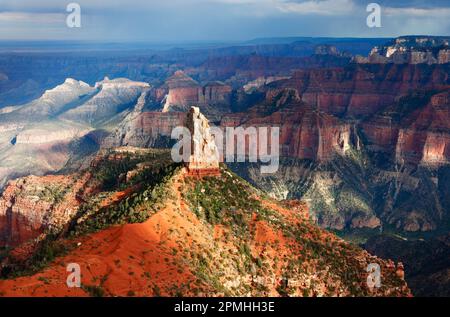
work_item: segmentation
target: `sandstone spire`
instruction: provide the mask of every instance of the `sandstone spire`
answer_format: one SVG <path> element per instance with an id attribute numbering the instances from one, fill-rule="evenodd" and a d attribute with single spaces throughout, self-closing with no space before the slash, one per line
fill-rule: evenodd
<path id="1" fill-rule="evenodd" d="M 188 128 L 191 134 L 191 150 L 192 152 L 189 161 L 187 165 L 189 172 L 198 175 L 204 176 L 212 174 L 216 176 L 219 172 L 219 152 L 215 142 L 215 138 L 211 133 L 209 122 L 207 118 L 201 113 L 198 107 L 191 107 L 191 108 L 187 115 L 186 127 Z"/>

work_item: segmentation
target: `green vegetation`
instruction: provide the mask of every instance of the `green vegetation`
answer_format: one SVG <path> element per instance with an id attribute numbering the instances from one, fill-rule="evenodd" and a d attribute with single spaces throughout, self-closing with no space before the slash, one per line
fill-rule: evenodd
<path id="1" fill-rule="evenodd" d="M 203 220 L 213 225 L 219 224 L 227 226 L 233 229 L 234 233 L 241 237 L 245 237 L 250 232 L 248 227 L 253 213 L 266 218 L 270 212 L 262 206 L 260 201 L 256 199 L 257 192 L 250 185 L 227 170 L 224 170 L 221 177 L 206 177 L 201 181 L 191 181 L 186 185 L 191 189 L 186 192 L 186 199 L 189 203 L 191 208 L 198 218 Z"/>
<path id="2" fill-rule="evenodd" d="M 105 292 L 103 288 L 100 286 L 86 285 L 82 285 L 82 289 L 88 293 L 92 297 L 103 297 L 105 296 Z"/>
<path id="3" fill-rule="evenodd" d="M 220 177 L 206 177 L 202 179 L 187 178 L 180 193 L 192 211 L 203 224 L 200 233 L 211 234 L 211 238 L 199 243 L 195 237 L 197 233 L 185 233 L 193 239 L 192 244 L 187 245 L 180 239 L 178 247 L 168 247 L 163 264 L 173 264 L 177 273 L 193 272 L 196 278 L 186 284 L 167 286 L 162 290 L 155 284 L 150 285 L 154 295 L 169 294 L 175 295 L 208 293 L 211 289 L 225 296 L 256 294 L 262 296 L 269 294 L 269 285 L 256 279 L 283 278 L 283 282 L 274 285 L 281 296 L 299 295 L 314 296 L 320 294 L 323 283 L 327 286 L 327 294 L 333 295 L 341 289 L 356 297 L 370 295 L 364 283 L 364 274 L 368 260 L 383 263 L 377 259 L 367 258 L 360 248 L 333 237 L 303 218 L 301 214 L 287 214 L 283 211 L 273 210 L 260 200 L 263 195 L 246 182 L 222 166 Z M 3 268 L 1 276 L 9 278 L 32 273 L 40 270 L 57 257 L 66 253 L 75 244 L 62 238 L 74 237 L 106 228 L 113 225 L 143 222 L 164 206 L 171 197 L 173 177 L 179 170 L 179 166 L 170 162 L 163 152 L 150 152 L 138 154 L 111 153 L 94 168 L 90 169 L 94 183 L 101 192 L 87 197 L 67 230 L 56 235 L 49 235 L 39 245 L 34 255 L 24 263 L 15 263 Z M 104 283 L 106 276 L 101 279 L 100 285 L 83 285 L 83 289 L 92 296 L 105 296 Z M 401 280 L 390 271 L 383 275 L 385 288 L 401 284 Z M 258 238 L 266 229 L 273 232 L 267 240 Z M 265 249 L 280 252 L 280 258 L 265 253 Z M 177 263 L 168 256 L 183 257 L 183 263 Z M 293 286 L 287 281 L 301 281 L 300 286 Z M 178 228 L 170 228 L 169 234 L 179 233 Z M 150 279 L 150 273 L 146 272 L 140 277 Z M 120 260 L 114 260 L 115 267 L 121 267 Z M 129 255 L 130 260 L 139 261 L 138 257 Z M 136 296 L 131 289 L 126 296 Z M 0 249 L 0 257 L 8 251 Z M 135 272 L 128 272 L 133 277 Z"/>
<path id="4" fill-rule="evenodd" d="M 364 273 L 368 263 L 361 262 L 362 249 L 355 245 L 346 243 L 330 236 L 323 230 L 305 221 L 294 224 L 279 213 L 264 207 L 257 197 L 258 192 L 248 184 L 225 169 L 220 177 L 207 177 L 199 181 L 188 181 L 187 188 L 184 192 L 192 210 L 198 218 L 211 225 L 221 225 L 232 230 L 233 236 L 232 240 L 238 253 L 234 254 L 221 254 L 221 261 L 216 261 L 214 256 L 207 256 L 200 254 L 194 254 L 193 266 L 197 277 L 202 281 L 227 295 L 245 294 L 247 287 L 264 295 L 266 286 L 258 284 L 252 285 L 241 285 L 235 289 L 223 288 L 223 278 L 216 270 L 222 266 L 223 261 L 233 261 L 239 275 L 262 276 L 268 276 L 272 271 L 261 257 L 251 254 L 254 246 L 252 222 L 253 216 L 270 224 L 272 228 L 280 229 L 287 239 L 294 240 L 295 244 L 283 246 L 290 248 L 291 257 L 283 259 L 284 265 L 282 271 L 287 280 L 296 280 L 301 273 L 310 275 L 314 273 L 317 283 L 331 279 L 339 282 L 341 287 L 353 296 L 369 296 L 370 294 L 365 284 Z M 386 272 L 384 278 L 387 283 L 382 287 L 381 292 L 394 285 L 401 285 L 401 280 L 392 272 Z M 300 288 L 300 294 L 307 296 L 316 296 L 318 287 L 312 279 L 311 285 Z M 295 287 L 280 284 L 276 287 L 280 295 L 287 296 L 298 293 Z M 338 292 L 337 285 L 331 285 L 327 291 L 332 295 Z M 370 260 L 382 264 L 378 259 Z"/>
<path id="5" fill-rule="evenodd" d="M 57 236 L 49 234 L 38 246 L 33 255 L 24 262 L 16 262 L 12 259 L 8 265 L 3 266 L 0 275 L 0 279 L 8 279 L 26 275 L 31 275 L 43 269 L 51 262 L 57 258 L 66 254 L 70 251 L 72 246 L 68 243 L 64 243 L 58 240 Z"/>
<path id="6" fill-rule="evenodd" d="M 27 189 L 27 190 L 19 192 L 19 196 L 34 196 L 38 198 L 43 201 L 56 205 L 62 202 L 67 193 L 70 191 L 72 184 L 62 185 L 58 183 L 53 183 L 55 184 L 50 184 L 42 186 L 35 186 Z"/>
<path id="7" fill-rule="evenodd" d="M 71 231 L 71 234 L 83 234 L 103 229 L 115 224 L 138 223 L 146 221 L 151 215 L 164 205 L 165 200 L 169 197 L 170 193 L 166 186 L 173 174 L 176 170 L 176 166 L 170 166 L 153 173 L 146 173 L 147 182 L 137 192 L 113 205 L 104 207 L 99 210 L 86 220 L 74 226 Z M 81 210 L 80 216 L 84 216 L 86 211 L 91 210 L 91 206 L 87 202 Z"/>
<path id="8" fill-rule="evenodd" d="M 149 150 L 141 153 L 118 153 L 110 152 L 106 154 L 100 164 L 94 168 L 91 168 L 90 171 L 94 177 L 101 185 L 101 189 L 104 191 L 120 191 L 139 183 L 147 181 L 146 177 L 149 177 L 150 172 L 137 174 L 139 175 L 133 178 L 131 182 L 127 182 L 126 177 L 127 172 L 137 169 L 139 163 L 146 163 L 151 164 L 150 171 L 155 171 L 170 165 L 171 161 L 168 151 L 158 150 Z"/>

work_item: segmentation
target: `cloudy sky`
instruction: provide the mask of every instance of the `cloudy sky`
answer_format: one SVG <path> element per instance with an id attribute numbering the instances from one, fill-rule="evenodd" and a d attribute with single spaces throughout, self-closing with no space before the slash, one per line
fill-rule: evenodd
<path id="1" fill-rule="evenodd" d="M 450 35 L 450 0 L 374 0 L 370 1 L 358 0 L 38 0 L 0 0 L 0 40 L 73 40 L 118 41 L 174 42 L 185 41 L 237 41 L 265 37 L 312 36 L 355 37 L 370 37 L 395 36 L 413 34 Z M 368 15 L 366 11 L 367 5 L 373 1 L 382 6 L 382 28 L 370 28 L 365 24 Z M 67 28 L 66 23 L 67 14 L 66 7 L 70 2 L 77 2 L 81 7 L 81 28 Z"/>

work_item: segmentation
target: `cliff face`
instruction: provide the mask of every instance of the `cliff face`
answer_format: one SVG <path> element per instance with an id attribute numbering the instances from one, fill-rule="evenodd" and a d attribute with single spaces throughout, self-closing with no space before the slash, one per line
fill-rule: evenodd
<path id="1" fill-rule="evenodd" d="M 110 80 L 107 78 L 96 84 L 97 94 L 93 96 L 85 102 L 64 112 L 61 116 L 64 119 L 95 125 L 111 119 L 122 112 L 135 106 L 140 96 L 147 91 L 150 87 L 149 83 L 131 81 L 127 79 L 118 79 Z"/>
<path id="2" fill-rule="evenodd" d="M 336 152 L 343 154 L 347 151 L 351 136 L 351 125 L 347 124 L 343 124 L 334 116 L 318 112 L 311 106 L 301 101 L 295 91 L 289 90 L 282 90 L 272 96 L 261 106 L 251 109 L 248 113 L 231 115 L 224 116 L 221 122 L 222 127 L 233 127 L 237 126 L 250 127 L 262 127 L 273 126 L 280 127 L 280 152 L 282 156 L 321 161 L 331 158 Z M 263 116 L 265 112 L 268 116 Z"/>
<path id="3" fill-rule="evenodd" d="M 450 84 L 450 65 L 438 65 L 430 66 L 408 65 L 404 66 L 396 65 L 356 65 L 341 69 L 323 69 L 305 70 L 296 72 L 290 80 L 282 81 L 276 84 L 276 88 L 293 88 L 297 89 L 303 101 L 315 107 L 321 111 L 341 117 L 356 118 L 367 117 L 393 103 L 397 97 L 408 94 L 412 90 L 419 89 L 428 90 L 444 88 Z"/>
<path id="4" fill-rule="evenodd" d="M 449 125 L 449 79 L 447 69 L 443 66 L 434 66 L 421 69 L 415 66 L 401 67 L 394 65 L 380 65 L 372 68 L 357 66 L 345 69 L 303 71 L 295 73 L 291 79 L 277 81 L 264 87 L 266 101 L 245 113 L 224 118 L 223 125 L 233 125 L 237 124 L 254 125 L 270 124 L 280 126 L 282 131 L 281 136 L 282 152 L 284 156 L 323 161 L 329 159 L 336 153 L 344 154 L 351 142 L 358 143 L 355 130 L 361 130 L 369 149 L 378 152 L 388 153 L 394 157 L 397 162 L 414 163 L 449 163 L 448 149 Z M 410 95 L 413 90 L 419 90 L 423 92 Z"/>
<path id="5" fill-rule="evenodd" d="M 222 115 L 221 127 L 245 127 L 280 126 L 280 152 L 282 156 L 282 165 L 278 174 L 269 179 L 258 174 L 257 169 L 236 168 L 239 173 L 279 198 L 304 198 L 309 202 L 312 217 L 322 226 L 341 230 L 364 228 L 378 229 L 387 224 L 404 231 L 432 231 L 438 229 L 447 215 L 449 202 L 445 197 L 447 168 L 450 162 L 449 149 L 449 102 L 448 77 L 445 66 L 418 66 L 378 65 L 367 67 L 355 66 L 340 70 L 316 70 L 297 72 L 292 78 L 283 79 L 252 89 L 248 94 L 264 94 L 266 99 L 245 112 Z M 118 130 L 113 145 L 154 146 L 156 136 L 165 136 L 168 145 L 171 129 L 182 124 L 182 114 L 176 113 L 161 114 L 144 112 Z"/>
<path id="6" fill-rule="evenodd" d="M 331 158 L 335 152 L 344 153 L 348 148 L 352 133 L 352 126 L 348 124 L 341 124 L 339 120 L 331 115 L 317 113 L 314 108 L 302 102 L 297 94 L 292 95 L 293 91 L 282 90 L 267 101 L 264 105 L 253 109 L 248 113 L 224 114 L 220 122 L 221 127 L 251 126 L 255 127 L 271 125 L 281 127 L 281 151 L 283 156 L 323 161 Z M 129 116 L 111 136 L 107 138 L 102 145 L 106 147 L 127 145 L 132 146 L 165 147 L 174 142 L 170 138 L 172 130 L 179 126 L 186 126 L 185 119 L 186 115 L 181 112 L 170 112 L 166 113 L 156 112 L 143 112 L 133 116 Z M 267 116 L 259 115 L 274 105 L 282 110 Z"/>
<path id="7" fill-rule="evenodd" d="M 227 56 L 211 57 L 198 67 L 189 69 L 191 73 L 201 80 L 206 80 L 212 78 L 216 80 L 226 81 L 235 88 L 245 85 L 249 82 L 261 77 L 269 77 L 290 76 L 293 70 L 332 67 L 342 67 L 348 64 L 350 58 L 341 54 L 335 54 L 328 49 L 334 50 L 329 46 L 325 51 L 321 51 L 320 46 L 315 53 L 313 46 L 307 54 L 301 57 L 295 53 L 286 57 L 274 56 L 270 53 L 265 55 L 259 55 L 254 51 L 260 51 L 261 48 L 257 48 L 253 51 L 245 55 L 241 54 L 231 55 Z"/>
<path id="8" fill-rule="evenodd" d="M 185 125 L 186 114 L 181 112 L 143 112 L 128 116 L 110 136 L 103 142 L 103 146 L 107 147 L 124 146 L 153 147 L 157 148 L 166 147 L 173 143 L 171 136 L 172 130 L 176 127 Z"/>
<path id="9" fill-rule="evenodd" d="M 266 100 L 245 113 L 228 116 L 221 123 L 226 126 L 250 126 L 271 125 L 279 126 L 281 130 L 280 142 L 283 159 L 279 173 L 269 178 L 260 177 L 255 166 L 233 166 L 240 174 L 279 198 L 300 197 L 308 201 L 312 215 L 322 226 L 342 230 L 364 228 L 380 229 L 385 225 L 393 226 L 399 231 L 433 231 L 442 226 L 448 216 L 449 202 L 445 197 L 448 184 L 446 177 L 450 164 L 449 145 L 450 128 L 448 123 L 450 105 L 449 98 L 448 65 L 421 66 L 375 65 L 367 66 L 355 65 L 345 69 L 299 71 L 290 79 L 281 80 L 260 88 L 266 95 Z"/>
<path id="10" fill-rule="evenodd" d="M 210 170 L 211 174 L 216 174 L 219 164 L 219 153 L 213 135 L 211 134 L 209 121 L 200 111 L 198 107 L 192 107 L 188 113 L 180 112 L 139 112 L 134 114 L 130 114 L 112 134 L 106 138 L 102 144 L 103 148 L 110 148 L 122 146 L 150 147 L 157 148 L 166 148 L 175 143 L 177 141 L 170 138 L 173 130 L 178 127 L 186 127 L 189 131 L 191 135 L 191 150 L 188 167 L 193 173 L 197 170 Z M 208 173 L 201 173 L 205 175 Z"/>
<path id="11" fill-rule="evenodd" d="M 64 124 L 51 126 L 46 131 L 45 127 L 31 127 L 19 131 L 13 130 L 3 133 L 0 137 L 0 187 L 3 188 L 7 181 L 14 178 L 29 175 L 42 175 L 48 172 L 55 172 L 63 168 L 70 158 L 75 155 L 74 152 L 79 151 L 72 145 L 74 140 L 85 138 L 88 134 L 89 130 Z"/>
<path id="12" fill-rule="evenodd" d="M 83 193 L 86 189 L 86 184 L 89 179 L 89 174 L 79 178 L 71 175 L 66 176 L 49 176 L 39 177 L 31 176 L 13 181 L 8 184 L 0 198 L 0 246 L 4 246 L 15 247 L 38 237 L 44 233 L 60 231 L 73 217 L 76 213 L 81 202 Z"/>
<path id="13" fill-rule="evenodd" d="M 426 164 L 441 164 L 448 163 L 450 159 L 448 150 L 449 146 L 450 126 L 448 120 L 450 117 L 449 111 L 450 99 L 450 91 L 433 94 L 427 94 L 421 93 L 400 99 L 396 104 L 386 109 L 369 120 L 366 120 L 362 125 L 364 133 L 367 138 L 369 148 L 375 151 L 385 153 L 392 156 L 397 163 Z"/>
<path id="14" fill-rule="evenodd" d="M 92 95 L 96 93 L 96 89 L 88 85 L 87 83 L 69 78 L 68 77 L 63 84 L 59 85 L 52 89 L 46 90 L 42 96 L 28 104 L 20 107 L 16 113 L 36 117 L 44 117 L 50 115 L 55 116 L 63 112 L 68 105 L 76 106 L 83 98 L 83 97 Z"/>
<path id="15" fill-rule="evenodd" d="M 292 79 L 276 82 L 266 87 L 266 101 L 244 113 L 224 116 L 221 122 L 222 126 L 234 126 L 238 125 L 253 126 L 275 125 L 281 127 L 282 156 L 323 161 L 332 158 L 335 153 L 345 154 L 352 142 L 358 148 L 360 143 L 358 130 L 364 138 L 367 148 L 376 152 L 387 153 L 400 162 L 420 164 L 446 163 L 450 161 L 448 154 L 448 140 L 450 129 L 448 122 L 449 114 L 449 90 L 433 93 L 433 88 L 444 87 L 448 81 L 432 83 L 426 89 L 427 83 L 421 86 L 426 92 L 408 95 L 409 90 L 419 87 L 420 77 L 417 82 L 399 83 L 393 84 L 404 88 L 397 90 L 390 89 L 387 95 L 387 83 L 384 93 L 374 93 L 380 89 L 380 83 L 374 83 L 373 78 L 367 82 L 353 78 L 353 81 L 341 79 L 342 72 L 330 73 L 328 82 L 321 71 L 319 78 L 315 71 L 309 74 L 297 73 Z"/>
<path id="16" fill-rule="evenodd" d="M 12 177 L 56 171 L 63 167 L 72 157 L 74 144 L 91 136 L 91 129 L 106 126 L 120 120 L 120 124 L 104 142 L 105 147 L 122 146 L 170 147 L 174 142 L 170 137 L 173 128 L 185 124 L 185 115 L 174 111 L 184 109 L 193 103 L 198 103 L 210 121 L 220 122 L 221 126 L 279 126 L 281 131 L 280 141 L 282 158 L 313 162 L 312 176 L 306 179 L 298 178 L 301 173 L 294 164 L 289 183 L 280 178 L 267 189 L 280 197 L 301 197 L 307 193 L 313 197 L 320 193 L 319 201 L 326 202 L 323 208 L 318 205 L 312 210 L 320 224 L 337 228 L 380 227 L 384 222 L 409 231 L 436 229 L 446 210 L 448 202 L 442 197 L 445 189 L 444 168 L 449 162 L 449 65 L 362 65 L 352 64 L 344 68 L 301 70 L 288 77 L 263 78 L 244 87 L 239 93 L 245 112 L 229 114 L 230 87 L 218 82 L 202 86 L 182 72 L 178 72 L 167 81 L 167 87 L 150 88 L 147 84 L 125 80 L 105 80 L 94 87 L 71 80 L 45 94 L 38 103 L 0 115 L 0 128 L 2 132 L 0 174 L 2 183 Z M 43 114 L 64 112 L 59 116 L 92 123 L 91 127 L 61 120 L 47 121 L 38 128 L 24 118 L 24 114 L 34 108 L 44 110 Z M 415 190 L 425 195 L 427 187 L 434 194 L 423 201 L 432 201 L 432 212 L 426 213 L 415 208 L 410 194 Z M 371 178 L 359 167 L 356 179 L 337 170 L 347 168 L 345 164 L 364 167 L 371 172 Z M 160 104 L 166 94 L 170 112 L 148 112 Z M 367 187 L 367 193 L 354 194 L 358 184 Z M 70 86 L 75 90 L 64 99 L 58 98 Z M 253 175 L 258 184 L 266 188 L 267 183 Z M 312 193 L 311 184 L 326 190 Z M 336 157 L 344 157 L 346 162 L 336 161 Z M 380 204 L 382 194 L 389 198 Z M 93 147 L 103 140 L 93 140 Z M 321 212 L 330 214 L 321 218 Z M 349 193 L 344 185 L 351 186 Z M 339 185 L 329 179 L 339 180 Z M 416 167 L 426 168 L 419 172 Z"/>
<path id="17" fill-rule="evenodd" d="M 166 83 L 168 90 L 164 105 L 163 112 L 180 111 L 187 111 L 193 106 L 199 107 L 202 111 L 210 116 L 214 116 L 226 112 L 230 112 L 232 88 L 229 86 L 221 82 L 210 82 L 203 86 L 198 83 L 187 75 L 182 71 L 177 71 L 174 75 L 167 80 Z"/>

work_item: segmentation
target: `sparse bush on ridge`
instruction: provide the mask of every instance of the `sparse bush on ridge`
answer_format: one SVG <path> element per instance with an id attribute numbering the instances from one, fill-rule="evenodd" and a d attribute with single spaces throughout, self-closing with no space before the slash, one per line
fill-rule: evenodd
<path id="1" fill-rule="evenodd" d="M 147 155 L 138 159 L 126 159 L 128 163 L 122 166 L 127 166 L 134 169 L 141 160 L 151 160 L 152 165 L 142 170 L 127 184 L 128 188 L 136 185 L 136 189 L 132 194 L 125 198 L 114 204 L 103 207 L 94 212 L 88 217 L 80 223 L 75 222 L 70 231 L 70 235 L 77 235 L 95 231 L 106 228 L 112 225 L 131 223 L 140 223 L 144 222 L 154 213 L 164 206 L 166 199 L 170 197 L 170 192 L 167 186 L 174 174 L 178 171 L 179 164 L 172 164 L 167 160 L 162 160 L 159 156 L 149 158 Z M 100 169 L 101 176 L 95 178 L 106 179 L 109 185 L 112 175 L 117 175 L 118 171 L 122 174 L 128 171 L 121 168 L 118 170 L 111 168 L 111 163 L 108 163 L 106 169 Z M 85 212 L 91 207 L 87 201 L 79 217 L 85 216 Z M 123 184 L 117 184 L 119 190 L 123 188 Z"/>

